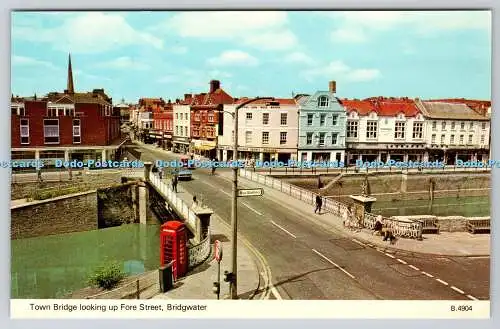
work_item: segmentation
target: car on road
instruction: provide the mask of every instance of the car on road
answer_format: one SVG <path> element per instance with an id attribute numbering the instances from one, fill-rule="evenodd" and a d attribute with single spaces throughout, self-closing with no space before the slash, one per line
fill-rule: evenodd
<path id="1" fill-rule="evenodd" d="M 187 157 L 183 157 L 179 160 L 181 161 L 184 168 L 192 169 L 196 169 L 195 168 L 194 164 L 189 164 L 189 160 L 191 160 Z"/>
<path id="2" fill-rule="evenodd" d="M 190 170 L 186 169 L 178 169 L 180 170 L 175 170 L 171 173 L 174 175 L 176 175 L 179 180 L 191 180 L 192 178 L 192 174 Z"/>

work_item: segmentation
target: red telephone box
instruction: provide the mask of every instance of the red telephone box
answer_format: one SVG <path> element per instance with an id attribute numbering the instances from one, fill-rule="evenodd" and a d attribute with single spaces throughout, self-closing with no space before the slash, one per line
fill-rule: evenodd
<path id="1" fill-rule="evenodd" d="M 174 280 L 185 275 L 187 273 L 188 265 L 187 242 L 187 233 L 185 225 L 181 222 L 177 221 L 170 221 L 162 225 L 160 235 L 160 266 L 163 266 L 173 261 L 172 269 Z"/>

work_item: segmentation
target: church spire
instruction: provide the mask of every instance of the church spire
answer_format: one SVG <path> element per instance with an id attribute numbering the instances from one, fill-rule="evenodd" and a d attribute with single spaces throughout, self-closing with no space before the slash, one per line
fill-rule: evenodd
<path id="1" fill-rule="evenodd" d="M 67 90 L 69 94 L 73 94 L 74 92 L 73 76 L 71 60 L 71 56 L 69 53 L 68 61 L 68 65 Z"/>

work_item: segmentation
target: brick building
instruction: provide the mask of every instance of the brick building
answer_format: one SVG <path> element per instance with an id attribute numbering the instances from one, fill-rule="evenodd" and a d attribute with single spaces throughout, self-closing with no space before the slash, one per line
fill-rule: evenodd
<path id="1" fill-rule="evenodd" d="M 119 110 L 113 108 L 111 98 L 107 96 L 103 89 L 95 89 L 91 92 L 75 92 L 74 87 L 71 60 L 69 56 L 67 89 L 63 93 L 57 92 L 52 92 L 41 98 L 36 97 L 11 97 L 11 137 L 12 159 L 43 159 L 48 160 L 61 159 L 70 160 L 74 159 L 83 160 L 93 159 L 98 160 L 114 159 L 122 143 L 120 128 L 120 115 Z"/>

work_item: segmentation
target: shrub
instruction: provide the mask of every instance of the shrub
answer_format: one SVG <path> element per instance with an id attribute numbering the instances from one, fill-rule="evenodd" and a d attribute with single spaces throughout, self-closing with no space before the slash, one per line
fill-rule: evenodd
<path id="1" fill-rule="evenodd" d="M 94 286 L 95 286 L 109 290 L 115 287 L 125 276 L 124 272 L 122 270 L 120 265 L 116 263 L 113 263 L 108 265 L 99 267 L 89 278 L 89 283 Z"/>

